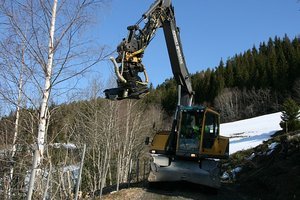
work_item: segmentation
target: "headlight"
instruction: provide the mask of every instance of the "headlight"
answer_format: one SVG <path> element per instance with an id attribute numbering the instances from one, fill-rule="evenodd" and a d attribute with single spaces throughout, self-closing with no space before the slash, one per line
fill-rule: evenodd
<path id="1" fill-rule="evenodd" d="M 157 152 L 154 150 L 149 151 L 153 154 L 155 154 Z"/>

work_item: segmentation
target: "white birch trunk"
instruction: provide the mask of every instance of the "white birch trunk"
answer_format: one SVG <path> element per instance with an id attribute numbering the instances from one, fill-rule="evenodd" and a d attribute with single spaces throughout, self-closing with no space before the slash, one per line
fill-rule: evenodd
<path id="1" fill-rule="evenodd" d="M 122 174 L 121 182 L 123 182 L 123 183 L 127 181 L 128 170 L 129 166 L 129 162 L 127 153 L 128 153 L 127 149 L 130 141 L 129 134 L 130 115 L 131 103 L 130 99 L 125 105 L 126 105 L 125 111 L 126 115 L 125 124 L 125 138 L 123 142 L 124 142 L 122 146 L 123 146 L 122 161 L 122 170 L 121 174 Z"/>
<path id="2" fill-rule="evenodd" d="M 28 192 L 27 197 L 28 200 L 31 200 L 34 187 L 35 177 L 37 168 L 39 168 L 41 161 L 43 158 L 46 133 L 46 124 L 47 118 L 48 102 L 49 98 L 51 89 L 51 84 L 52 70 L 54 54 L 54 37 L 55 27 L 56 15 L 56 11 L 58 0 L 53 0 L 52 14 L 50 27 L 49 40 L 48 59 L 46 68 L 44 69 L 45 73 L 45 82 L 43 94 L 40 111 L 39 123 L 38 130 L 37 147 L 34 152 L 32 171 L 31 173 Z"/>
<path id="3" fill-rule="evenodd" d="M 11 155 L 11 160 L 10 160 L 12 163 L 16 152 L 16 141 L 18 136 L 19 128 L 20 109 L 21 98 L 22 82 L 22 75 L 20 75 L 19 90 L 18 95 L 18 99 L 16 111 L 16 115 L 14 131 L 14 135 L 13 139 Z M 12 165 L 11 164 L 10 171 L 9 178 L 10 176 L 9 182 L 8 195 L 8 199 L 11 199 L 11 190 L 13 177 L 14 171 L 14 166 Z"/>
<path id="4" fill-rule="evenodd" d="M 18 137 L 19 127 L 20 109 L 22 96 L 23 82 L 24 63 L 24 47 L 22 50 L 22 63 L 21 70 L 19 78 L 18 89 L 18 94 L 17 101 L 16 114 L 14 130 L 14 133 L 12 145 L 11 158 L 10 162 L 14 162 L 14 157 L 16 153 L 16 141 Z M 12 182 L 14 173 L 14 166 L 12 165 L 11 164 L 9 176 L 9 180 L 8 195 L 7 193 L 8 199 L 12 199 L 11 198 Z"/>
<path id="5" fill-rule="evenodd" d="M 117 167 L 117 184 L 116 191 L 119 191 L 119 187 L 121 174 L 121 163 L 122 165 L 121 160 L 121 151 L 118 151 Z"/>
<path id="6" fill-rule="evenodd" d="M 84 144 L 82 156 L 80 166 L 79 173 L 76 185 L 75 196 L 75 200 L 77 200 L 79 197 L 79 191 L 81 180 L 82 173 L 84 162 L 85 155 L 86 151 L 86 144 Z"/>

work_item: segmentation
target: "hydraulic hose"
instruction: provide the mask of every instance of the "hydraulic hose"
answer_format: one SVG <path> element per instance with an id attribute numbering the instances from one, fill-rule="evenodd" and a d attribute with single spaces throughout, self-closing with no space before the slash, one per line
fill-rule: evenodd
<path id="1" fill-rule="evenodd" d="M 110 57 L 110 59 L 112 62 L 113 63 L 116 75 L 119 80 L 124 83 L 127 83 L 127 80 L 123 77 L 124 76 L 120 74 L 118 67 L 118 65 L 114 57 Z"/>

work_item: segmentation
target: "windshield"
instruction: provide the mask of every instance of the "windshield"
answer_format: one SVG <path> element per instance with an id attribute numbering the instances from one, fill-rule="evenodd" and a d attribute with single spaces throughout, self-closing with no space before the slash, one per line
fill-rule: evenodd
<path id="1" fill-rule="evenodd" d="M 179 139 L 178 150 L 182 152 L 192 153 L 196 153 L 199 152 L 200 137 L 201 135 L 203 113 L 198 111 L 183 111 L 182 113 L 179 134 Z"/>

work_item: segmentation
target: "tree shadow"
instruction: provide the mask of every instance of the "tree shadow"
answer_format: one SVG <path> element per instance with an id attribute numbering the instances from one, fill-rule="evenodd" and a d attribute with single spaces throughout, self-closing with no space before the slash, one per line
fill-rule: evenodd
<path id="1" fill-rule="evenodd" d="M 261 135 L 256 135 L 251 137 L 247 137 L 239 140 L 235 140 L 229 143 L 232 144 L 247 142 L 255 141 L 259 140 L 259 141 L 263 139 L 267 139 L 266 140 L 270 138 L 276 131 L 269 131 L 271 132 L 260 134 Z"/>

